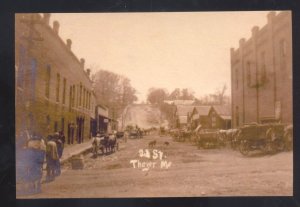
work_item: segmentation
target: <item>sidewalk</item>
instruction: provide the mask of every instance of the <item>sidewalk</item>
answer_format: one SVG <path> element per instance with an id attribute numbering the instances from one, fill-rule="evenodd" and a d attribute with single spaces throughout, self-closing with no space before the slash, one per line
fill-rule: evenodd
<path id="1" fill-rule="evenodd" d="M 66 145 L 65 146 L 61 160 L 61 164 L 63 164 L 69 160 L 73 155 L 79 155 L 84 153 L 91 149 L 92 145 L 92 140 L 88 140 L 80 144 Z"/>

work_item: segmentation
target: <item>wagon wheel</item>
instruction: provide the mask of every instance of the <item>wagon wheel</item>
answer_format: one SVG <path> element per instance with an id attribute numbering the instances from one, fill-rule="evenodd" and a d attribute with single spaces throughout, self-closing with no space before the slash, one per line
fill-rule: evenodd
<path id="1" fill-rule="evenodd" d="M 250 149 L 250 143 L 249 145 L 248 141 L 245 140 L 241 141 L 241 142 L 239 146 L 239 150 L 241 153 L 242 154 L 246 156 L 249 155 Z"/>

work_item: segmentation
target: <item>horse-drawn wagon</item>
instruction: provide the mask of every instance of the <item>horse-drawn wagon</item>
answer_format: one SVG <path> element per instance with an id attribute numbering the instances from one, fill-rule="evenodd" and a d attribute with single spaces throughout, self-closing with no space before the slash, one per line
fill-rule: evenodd
<path id="1" fill-rule="evenodd" d="M 244 126 L 239 129 L 239 133 L 237 139 L 239 147 L 240 152 L 244 155 L 249 155 L 251 151 L 258 150 L 262 151 L 264 153 L 273 153 L 287 149 L 287 134 L 285 137 L 286 132 L 286 128 L 284 124 L 277 123 L 267 124 L 258 124 L 254 123 L 250 124 Z"/>
<path id="2" fill-rule="evenodd" d="M 223 144 L 222 139 L 220 139 L 219 132 L 219 130 L 217 129 L 202 129 L 197 133 L 196 137 L 197 143 L 199 148 L 206 148 L 204 149 L 211 148 L 217 148 L 223 146 L 224 142 Z"/>

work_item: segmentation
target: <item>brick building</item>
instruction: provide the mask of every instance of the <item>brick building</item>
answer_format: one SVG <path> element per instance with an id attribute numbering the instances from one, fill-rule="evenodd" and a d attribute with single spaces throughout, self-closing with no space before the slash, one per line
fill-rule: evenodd
<path id="1" fill-rule="evenodd" d="M 235 128 L 251 122 L 263 123 L 276 121 L 284 123 L 292 123 L 293 112 L 292 107 L 292 34 L 291 11 L 285 11 L 278 13 L 272 11 L 267 16 L 267 24 L 260 29 L 256 25 L 252 29 L 252 36 L 246 41 L 243 37 L 239 42 L 239 48 L 235 49 L 231 48 L 231 79 L 232 101 L 232 126 Z"/>
<path id="2" fill-rule="evenodd" d="M 16 133 L 23 129 L 27 129 L 38 132 L 45 136 L 56 131 L 62 130 L 65 134 L 67 143 L 79 143 L 90 137 L 92 120 L 95 113 L 95 95 L 92 90 L 92 83 L 89 76 L 90 70 L 84 70 L 84 59 L 78 59 L 71 50 L 72 41 L 69 39 L 65 42 L 59 37 L 59 22 L 53 21 L 53 27 L 49 26 L 50 18 L 50 14 L 15 14 L 15 58 L 16 80 L 16 99 L 15 103 L 16 111 Z"/>

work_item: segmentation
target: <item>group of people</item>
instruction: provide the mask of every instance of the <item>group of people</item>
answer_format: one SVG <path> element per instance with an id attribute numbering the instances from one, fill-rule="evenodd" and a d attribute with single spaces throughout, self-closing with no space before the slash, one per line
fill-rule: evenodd
<path id="1" fill-rule="evenodd" d="M 65 141 L 65 137 L 62 131 L 56 133 L 45 137 L 35 132 L 30 133 L 27 130 L 20 133 L 16 143 L 16 179 L 18 185 L 19 183 L 18 193 L 24 194 L 28 194 L 37 193 L 41 192 L 41 182 L 43 174 L 43 166 L 46 160 L 46 183 L 54 180 L 56 176 L 59 176 L 61 172 L 60 165 L 60 158 L 62 157 L 64 146 Z"/>

